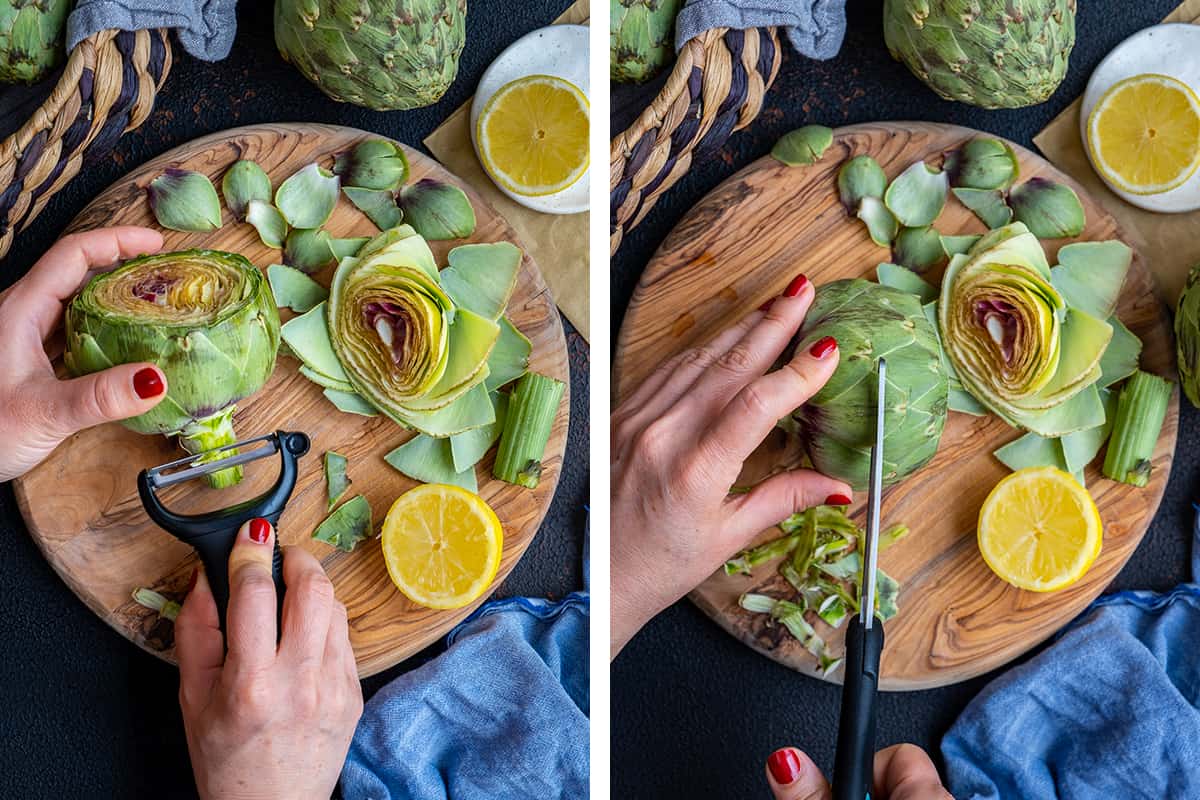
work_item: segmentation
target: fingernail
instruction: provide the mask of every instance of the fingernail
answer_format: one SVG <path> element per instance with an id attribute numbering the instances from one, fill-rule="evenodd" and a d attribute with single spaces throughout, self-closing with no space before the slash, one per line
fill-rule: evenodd
<path id="1" fill-rule="evenodd" d="M 830 336 L 826 336 L 814 343 L 810 349 L 810 354 L 817 359 L 823 359 L 838 347 L 836 339 Z"/>
<path id="2" fill-rule="evenodd" d="M 250 521 L 249 528 L 249 538 L 253 541 L 261 544 L 266 542 L 270 536 L 271 530 L 269 522 L 265 519 L 261 518 L 255 518 Z"/>
<path id="3" fill-rule="evenodd" d="M 766 301 L 761 305 L 760 305 L 758 310 L 765 313 L 770 309 L 774 301 L 774 297 Z"/>
<path id="4" fill-rule="evenodd" d="M 772 753 L 767 760 L 768 767 L 774 780 L 781 785 L 787 785 L 792 783 L 800 777 L 802 770 L 801 762 L 795 750 L 791 748 L 783 748 Z"/>
<path id="5" fill-rule="evenodd" d="M 188 594 L 195 588 L 198 577 L 199 568 L 193 568 L 185 593 Z"/>
<path id="6" fill-rule="evenodd" d="M 135 373 L 133 380 L 135 391 L 140 398 L 147 399 L 161 395 L 164 390 L 164 384 L 157 370 L 148 367 L 142 369 Z"/>
<path id="7" fill-rule="evenodd" d="M 809 282 L 807 278 L 804 274 L 799 274 L 793 279 L 784 292 L 784 297 L 794 297 L 803 291 Z"/>
<path id="8" fill-rule="evenodd" d="M 851 504 L 852 500 L 850 497 L 842 494 L 834 494 L 829 496 L 825 500 L 824 505 L 831 506 L 847 506 Z"/>

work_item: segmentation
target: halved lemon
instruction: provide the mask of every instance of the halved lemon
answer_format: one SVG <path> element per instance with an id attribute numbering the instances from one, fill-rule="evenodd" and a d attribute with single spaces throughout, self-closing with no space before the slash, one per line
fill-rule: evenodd
<path id="1" fill-rule="evenodd" d="M 499 569 L 503 540 L 502 526 L 494 511 L 477 495 L 458 487 L 438 484 L 423 484 L 401 495 L 390 507 L 382 528 L 382 551 L 390 577 L 399 590 L 416 603 L 434 609 L 452 609 L 467 605 L 482 595 L 492 583 Z"/>
<path id="2" fill-rule="evenodd" d="M 1052 592 L 1072 585 L 1084 575 L 1100 553 L 1102 541 L 1102 523 L 1093 499 L 1084 487 L 1068 473 L 1051 467 L 1032 467 L 1017 471 L 1000 481 L 987 498 L 980 511 L 978 527 L 978 545 L 983 558 L 996 575 L 1018 588 L 1039 592 Z"/>
<path id="3" fill-rule="evenodd" d="M 589 164 L 589 103 L 582 91 L 568 81 L 553 76 L 533 75 L 515 80 L 503 86 L 491 97 L 477 120 L 476 139 L 482 164 L 491 177 L 504 188 L 523 196 L 543 196 L 558 192 L 571 186 L 587 171 Z"/>
<path id="4" fill-rule="evenodd" d="M 1097 171 L 1114 186 L 1131 194 L 1146 195 L 1162 193 L 1186 183 L 1200 165 L 1200 99 L 1190 87 L 1177 79 L 1157 74 L 1142 74 L 1116 83 L 1105 93 L 1089 115 L 1087 126 L 1087 144 Z"/>

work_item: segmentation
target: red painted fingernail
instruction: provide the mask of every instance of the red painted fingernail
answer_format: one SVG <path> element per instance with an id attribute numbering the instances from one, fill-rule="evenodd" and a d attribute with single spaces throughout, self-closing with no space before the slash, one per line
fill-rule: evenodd
<path id="1" fill-rule="evenodd" d="M 192 572 L 186 589 L 184 594 L 189 594 L 195 587 L 197 582 L 198 576 L 198 568 L 194 568 Z"/>
<path id="2" fill-rule="evenodd" d="M 758 310 L 765 313 L 770 309 L 774 301 L 774 297 L 766 301 L 761 305 L 760 305 Z"/>
<path id="3" fill-rule="evenodd" d="M 852 500 L 850 497 L 842 494 L 834 494 L 827 497 L 823 505 L 832 506 L 847 506 L 851 504 Z"/>
<path id="4" fill-rule="evenodd" d="M 826 336 L 814 343 L 810 349 L 810 354 L 817 359 L 823 359 L 837 348 L 837 342 L 835 338 L 830 336 Z"/>
<path id="5" fill-rule="evenodd" d="M 804 274 L 798 274 L 787 287 L 784 292 L 784 297 L 794 297 L 802 292 L 809 282 L 807 278 Z"/>
<path id="6" fill-rule="evenodd" d="M 768 767 L 774 780 L 781 785 L 787 785 L 792 783 L 800 777 L 802 770 L 802 766 L 798 755 L 793 748 L 783 748 L 772 753 L 767 760 Z"/>
<path id="7" fill-rule="evenodd" d="M 140 398 L 147 399 L 161 395 L 164 390 L 164 384 L 157 370 L 148 367 L 142 369 L 135 373 L 133 380 L 135 391 Z"/>
<path id="8" fill-rule="evenodd" d="M 249 528 L 249 538 L 256 543 L 264 543 L 268 540 L 271 530 L 269 522 L 265 519 L 261 518 L 255 518 L 250 521 Z"/>

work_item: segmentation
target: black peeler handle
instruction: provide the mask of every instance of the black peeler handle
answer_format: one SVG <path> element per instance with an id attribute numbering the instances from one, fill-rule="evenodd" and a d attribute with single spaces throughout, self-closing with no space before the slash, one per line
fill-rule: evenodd
<path id="1" fill-rule="evenodd" d="M 228 604 L 230 593 L 229 557 L 236 539 L 239 527 L 231 530 L 214 532 L 190 540 L 200 557 L 218 609 L 221 630 L 225 633 Z M 275 585 L 277 602 L 277 639 L 281 630 L 282 612 L 285 588 L 282 572 L 282 554 L 276 535 L 272 564 L 272 576 Z M 264 517 L 274 526 L 277 524 L 280 513 Z"/>
<path id="2" fill-rule="evenodd" d="M 878 687 L 880 658 L 884 642 L 883 624 L 877 618 L 870 629 L 863 627 L 860 616 L 856 614 L 847 624 L 843 687 L 832 790 L 834 800 L 863 800 L 870 797 L 875 749 L 876 717 L 876 699 Z"/>

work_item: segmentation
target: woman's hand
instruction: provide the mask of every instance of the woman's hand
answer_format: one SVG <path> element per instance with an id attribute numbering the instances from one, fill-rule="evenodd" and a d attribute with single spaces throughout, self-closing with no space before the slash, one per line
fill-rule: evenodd
<path id="1" fill-rule="evenodd" d="M 612 653 L 614 657 L 641 626 L 702 581 L 757 534 L 799 510 L 822 503 L 849 503 L 850 486 L 807 469 L 776 474 L 744 495 L 729 495 L 743 463 L 781 419 L 808 400 L 832 375 L 840 358 L 835 340 L 826 337 L 779 369 L 765 375 L 801 325 L 815 292 L 803 274 L 763 311 L 755 312 L 702 347 L 684 351 L 660 366 L 612 415 L 612 537 L 611 541 Z"/>
<path id="2" fill-rule="evenodd" d="M 271 573 L 274 531 L 266 520 L 256 519 L 242 526 L 229 560 L 230 596 L 227 612 L 227 649 L 219 628 L 218 610 L 202 569 L 174 625 L 180 670 L 180 700 L 198 793 L 207 800 L 314 800 L 332 795 L 363 705 L 354 656 L 349 640 L 346 608 L 334 598 L 333 587 L 315 557 L 300 548 L 285 548 L 283 567 L 286 586 L 281 637 L 276 646 L 276 595 Z"/>
<path id="3" fill-rule="evenodd" d="M 943 787 L 934 764 L 923 750 L 913 744 L 899 744 L 878 752 L 875 756 L 873 786 L 870 796 L 874 800 L 954 800 L 949 792 Z M 795 748 L 783 748 L 774 752 L 767 760 L 767 778 L 776 800 L 833 800 L 830 785 L 817 767 L 806 754 Z"/>
<path id="4" fill-rule="evenodd" d="M 162 236 L 153 230 L 135 227 L 115 227 L 66 236 L 49 249 L 22 279 L 0 296 L 0 353 L 4 353 L 5 369 L 0 372 L 0 481 L 12 480 L 42 461 L 62 440 L 87 427 L 136 416 L 153 408 L 166 393 L 166 379 L 153 364 L 125 364 L 80 378 L 58 381 L 50 361 L 62 351 L 62 339 L 55 336 L 61 324 L 64 302 L 70 299 L 93 272 L 110 268 L 122 260 L 144 253 L 157 252 L 162 246 Z"/>

